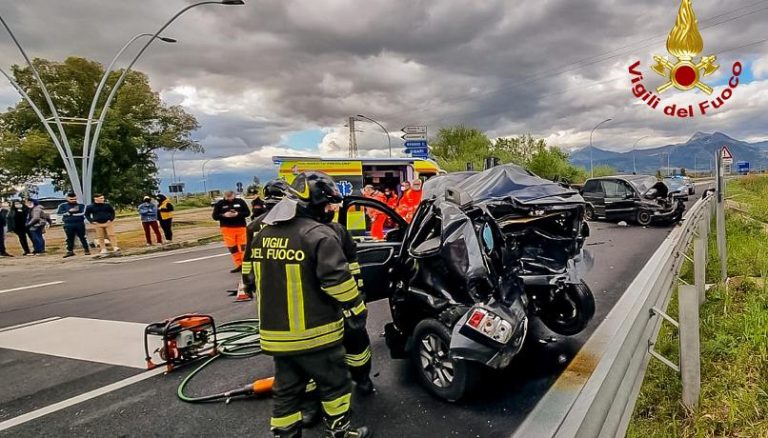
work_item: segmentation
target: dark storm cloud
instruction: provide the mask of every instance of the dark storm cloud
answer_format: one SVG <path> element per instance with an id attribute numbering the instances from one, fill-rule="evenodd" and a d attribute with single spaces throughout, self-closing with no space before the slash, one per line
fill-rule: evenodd
<path id="1" fill-rule="evenodd" d="M 647 69 L 653 54 L 666 54 L 664 42 L 676 15 L 678 1 L 527 0 L 514 2 L 501 0 L 370 0 L 362 3 L 345 0 L 252 0 L 244 7 L 207 6 L 195 9 L 179 19 L 164 33 L 179 39 L 178 45 L 154 44 L 135 67 L 149 74 L 153 84 L 170 102 L 180 103 L 196 114 L 204 127 L 194 135 L 210 153 L 235 154 L 268 146 L 279 147 L 286 133 L 318 126 L 340 128 L 350 114 L 364 113 L 380 120 L 395 131 L 405 123 L 429 123 L 431 132 L 440 126 L 462 123 L 487 129 L 493 135 L 512 135 L 530 132 L 569 147 L 583 145 L 593 125 L 609 116 L 617 121 L 601 129 L 602 141 L 621 146 L 631 139 L 650 134 L 662 141 L 714 126 L 735 135 L 761 136 L 758 114 L 768 108 L 767 84 L 754 84 L 748 97 L 741 88 L 729 112 L 718 118 L 696 120 L 682 124 L 638 107 L 630 93 L 626 67 L 639 58 Z M 27 0 L 0 5 L 0 14 L 9 21 L 31 55 L 58 59 L 77 54 L 107 63 L 122 43 L 137 32 L 152 31 L 187 2 L 179 0 L 145 0 L 129 2 L 84 0 Z M 701 24 L 707 54 L 745 45 L 767 37 L 762 29 L 768 14 L 768 3 L 697 0 L 693 4 Z M 719 55 L 725 71 L 733 60 L 766 58 L 766 44 L 758 44 Z M 0 38 L 0 58 L 4 67 L 21 60 L 8 39 Z M 334 150 L 343 150 L 344 140 L 336 137 Z M 0 99 L 10 94 L 3 90 Z"/>

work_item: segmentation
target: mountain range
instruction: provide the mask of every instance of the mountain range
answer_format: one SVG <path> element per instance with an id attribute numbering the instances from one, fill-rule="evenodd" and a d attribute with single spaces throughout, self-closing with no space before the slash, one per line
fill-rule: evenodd
<path id="1" fill-rule="evenodd" d="M 666 145 L 659 147 L 623 152 L 617 152 L 596 148 L 592 148 L 592 160 L 594 166 L 603 165 L 611 166 L 621 173 L 631 173 L 636 169 L 637 173 L 655 173 L 659 170 L 666 174 L 668 161 L 671 169 L 685 168 L 690 171 L 709 172 L 714 166 L 714 154 L 726 144 L 733 155 L 734 162 L 748 161 L 752 170 L 768 168 L 768 141 L 752 143 L 737 140 L 721 132 L 708 133 L 696 132 L 690 139 L 683 143 Z M 590 147 L 587 146 L 570 154 L 570 161 L 575 165 L 588 169 L 590 168 Z"/>

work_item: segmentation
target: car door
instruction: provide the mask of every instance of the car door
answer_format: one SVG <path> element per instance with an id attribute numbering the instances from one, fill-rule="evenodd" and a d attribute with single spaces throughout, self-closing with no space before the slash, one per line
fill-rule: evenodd
<path id="1" fill-rule="evenodd" d="M 625 181 L 618 180 L 604 180 L 602 183 L 605 194 L 605 211 L 606 219 L 611 220 L 615 220 L 626 219 L 632 217 L 635 211 L 635 195 L 634 191 Z"/>
<path id="2" fill-rule="evenodd" d="M 592 206 L 595 217 L 604 217 L 605 213 L 604 194 L 600 180 L 590 180 L 586 182 L 583 191 L 583 198 Z"/>
<path id="3" fill-rule="evenodd" d="M 399 261 L 403 241 L 408 225 L 404 219 L 383 203 L 372 199 L 356 196 L 346 196 L 338 215 L 338 222 L 346 227 L 351 225 L 350 220 L 360 220 L 357 216 L 362 211 L 367 216 L 377 213 L 386 215 L 390 226 L 385 229 L 385 240 L 375 240 L 370 236 L 371 222 L 363 218 L 365 222 L 365 231 L 354 236 L 357 243 L 357 255 L 363 281 L 363 290 L 366 295 L 366 301 L 370 302 L 389 297 L 393 289 L 395 281 L 393 274 L 395 266 Z"/>

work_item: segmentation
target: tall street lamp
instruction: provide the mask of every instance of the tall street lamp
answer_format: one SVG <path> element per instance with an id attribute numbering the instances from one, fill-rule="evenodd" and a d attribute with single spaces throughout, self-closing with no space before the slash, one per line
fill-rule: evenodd
<path id="1" fill-rule="evenodd" d="M 173 22 L 186 11 L 199 6 L 211 4 L 230 5 L 244 5 L 244 0 L 223 0 L 221 1 L 206 1 L 192 4 L 182 9 L 174 15 L 162 26 L 151 37 L 142 47 L 125 69 L 113 87 L 105 103 L 96 126 L 96 128 L 89 152 L 87 177 L 85 182 L 84 191 L 90 197 L 94 159 L 96 147 L 103 122 L 105 118 L 111 103 L 130 70 L 152 42 Z"/>
<path id="2" fill-rule="evenodd" d="M 636 163 L 636 147 L 639 142 L 644 139 L 649 137 L 649 135 L 646 135 L 636 140 L 632 147 L 633 157 L 633 174 L 637 174 Z"/>
<path id="3" fill-rule="evenodd" d="M 358 114 L 357 117 L 371 122 L 379 126 L 385 133 L 387 137 L 389 150 L 389 156 L 391 159 L 392 155 L 392 152 L 391 139 L 390 135 L 388 131 L 382 124 L 375 120 L 371 118 L 361 114 Z"/>
<path id="4" fill-rule="evenodd" d="M 593 145 L 592 141 L 594 132 L 598 129 L 599 126 L 612 120 L 614 119 L 610 118 L 609 118 L 597 124 L 593 129 L 590 134 L 590 171 L 591 177 L 594 177 L 593 160 Z"/>
<path id="5" fill-rule="evenodd" d="M 81 170 L 82 174 L 82 178 L 84 182 L 89 182 L 88 173 L 88 164 L 90 160 L 90 143 L 91 125 L 99 98 L 108 79 L 113 70 L 115 64 L 124 51 L 136 41 L 140 38 L 154 36 L 150 33 L 139 33 L 126 42 L 113 58 L 105 70 L 94 94 L 86 121 L 86 125 L 83 143 L 83 153 Z M 157 38 L 166 43 L 177 43 L 176 39 L 161 36 Z M 83 189 L 90 195 L 90 184 L 86 183 L 88 187 Z"/>
<path id="6" fill-rule="evenodd" d="M 207 196 L 207 178 L 205 172 L 205 168 L 208 162 L 221 158 L 225 157 L 220 155 L 206 160 L 203 163 L 201 167 L 202 180 L 204 185 L 204 192 Z"/>

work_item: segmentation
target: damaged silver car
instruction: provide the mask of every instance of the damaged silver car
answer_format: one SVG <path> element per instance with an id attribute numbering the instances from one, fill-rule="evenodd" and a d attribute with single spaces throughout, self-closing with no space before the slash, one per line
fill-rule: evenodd
<path id="1" fill-rule="evenodd" d="M 435 177 L 425 182 L 423 199 L 410 225 L 379 201 L 358 197 L 346 197 L 339 220 L 345 224 L 347 213 L 358 208 L 375 209 L 387 215 L 395 227 L 389 230 L 384 241 L 363 241 L 357 247 L 368 301 L 388 297 L 393 321 L 385 326 L 386 341 L 393 358 L 412 358 L 421 381 L 430 392 L 443 399 L 456 401 L 470 391 L 483 367 L 500 369 L 508 366 L 524 345 L 530 318 L 538 318 L 555 333 L 568 336 L 582 332 L 594 314 L 594 297 L 581 277 L 591 261 L 582 248 L 590 230 L 584 220 L 585 202 L 576 190 L 538 177 L 515 165 L 504 165 L 478 173 L 464 172 Z"/>

